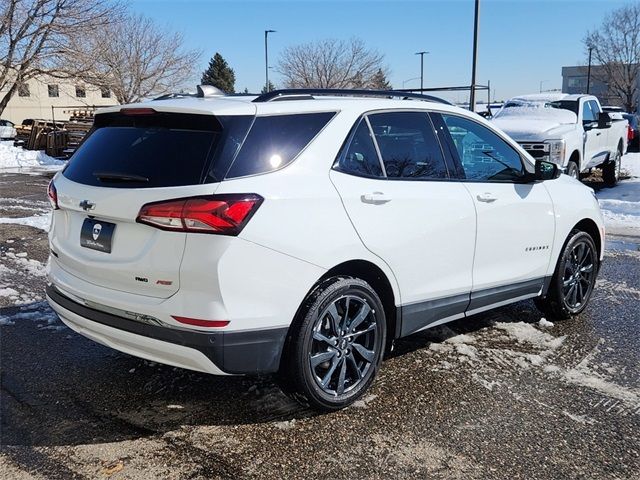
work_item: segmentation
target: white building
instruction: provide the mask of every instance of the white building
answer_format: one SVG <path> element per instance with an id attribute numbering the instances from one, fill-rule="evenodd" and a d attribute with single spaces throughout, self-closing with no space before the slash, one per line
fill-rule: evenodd
<path id="1" fill-rule="evenodd" d="M 68 120 L 70 112 L 87 108 L 113 105 L 117 103 L 113 93 L 106 89 L 86 85 L 81 82 L 47 77 L 42 77 L 38 79 L 32 79 L 26 82 L 19 87 L 0 116 L 2 118 L 20 125 L 24 119 Z"/>

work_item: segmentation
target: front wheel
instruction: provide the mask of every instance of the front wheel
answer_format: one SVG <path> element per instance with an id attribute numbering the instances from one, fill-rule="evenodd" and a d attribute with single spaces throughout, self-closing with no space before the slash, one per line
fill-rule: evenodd
<path id="1" fill-rule="evenodd" d="M 620 176 L 621 160 L 621 153 L 619 149 L 615 154 L 613 162 L 603 165 L 602 170 L 603 176 L 603 180 L 606 186 L 611 187 L 615 186 L 618 181 Z"/>
<path id="2" fill-rule="evenodd" d="M 574 178 L 579 179 L 579 169 L 577 163 L 572 160 L 570 162 L 569 160 L 566 170 L 566 174 Z"/>
<path id="3" fill-rule="evenodd" d="M 320 284 L 306 299 L 292 328 L 280 375 L 285 391 L 301 403 L 320 410 L 328 411 L 342 409 L 355 401 L 371 386 L 381 362 L 386 339 L 386 320 L 383 306 L 377 294 L 369 284 L 362 280 L 349 277 L 334 277 Z"/>
<path id="4" fill-rule="evenodd" d="M 594 241 L 588 233 L 574 229 L 570 235 L 559 259 L 546 296 L 535 299 L 536 306 L 544 313 L 553 319 L 567 319 L 582 312 L 586 307 L 593 290 L 599 268 L 599 257 Z"/>

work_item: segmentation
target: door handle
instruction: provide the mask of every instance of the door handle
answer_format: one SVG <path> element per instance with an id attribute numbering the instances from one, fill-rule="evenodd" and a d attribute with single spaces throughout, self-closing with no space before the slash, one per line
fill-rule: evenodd
<path id="1" fill-rule="evenodd" d="M 361 195 L 361 200 L 363 203 L 376 204 L 383 204 L 392 200 L 382 192 L 374 192 L 370 193 Z"/>
<path id="2" fill-rule="evenodd" d="M 601 134 L 601 132 L 597 132 L 596 135 L 596 136 L 600 136 Z"/>
<path id="3" fill-rule="evenodd" d="M 487 193 L 479 194 L 477 196 L 477 200 L 481 202 L 490 203 L 491 203 L 497 200 L 497 198 L 490 193 L 486 192 Z"/>

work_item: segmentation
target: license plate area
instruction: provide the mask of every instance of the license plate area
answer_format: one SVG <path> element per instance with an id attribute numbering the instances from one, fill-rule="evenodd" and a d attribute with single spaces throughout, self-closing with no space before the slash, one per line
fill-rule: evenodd
<path id="1" fill-rule="evenodd" d="M 113 223 L 101 221 L 89 218 L 86 218 L 83 223 L 80 238 L 80 245 L 83 247 L 111 254 L 113 233 L 115 229 L 116 225 Z"/>

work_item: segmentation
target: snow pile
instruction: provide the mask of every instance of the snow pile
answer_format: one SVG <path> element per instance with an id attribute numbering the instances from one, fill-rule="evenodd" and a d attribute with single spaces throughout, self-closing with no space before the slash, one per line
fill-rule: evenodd
<path id="1" fill-rule="evenodd" d="M 504 108 L 493 117 L 497 119 L 511 120 L 515 118 L 520 119 L 526 119 L 534 121 L 550 121 L 556 124 L 573 124 L 577 123 L 577 115 L 570 110 L 546 107 L 542 104 L 535 104 L 521 106 Z"/>
<path id="2" fill-rule="evenodd" d="M 59 169 L 66 163 L 47 155 L 41 151 L 36 151 L 26 150 L 20 147 L 16 147 L 7 142 L 0 142 L 0 170 L 5 169 L 23 169 L 34 168 Z"/>
<path id="3" fill-rule="evenodd" d="M 0 217 L 0 224 L 17 224 L 31 226 L 48 232 L 50 227 L 51 221 L 51 212 L 43 215 L 39 215 L 27 217 L 12 218 L 8 217 Z"/>
<path id="4" fill-rule="evenodd" d="M 629 153 L 622 158 L 622 170 L 632 178 L 620 181 L 615 187 L 602 189 L 596 193 L 603 215 L 608 233 L 627 235 L 640 235 L 640 153 Z"/>

